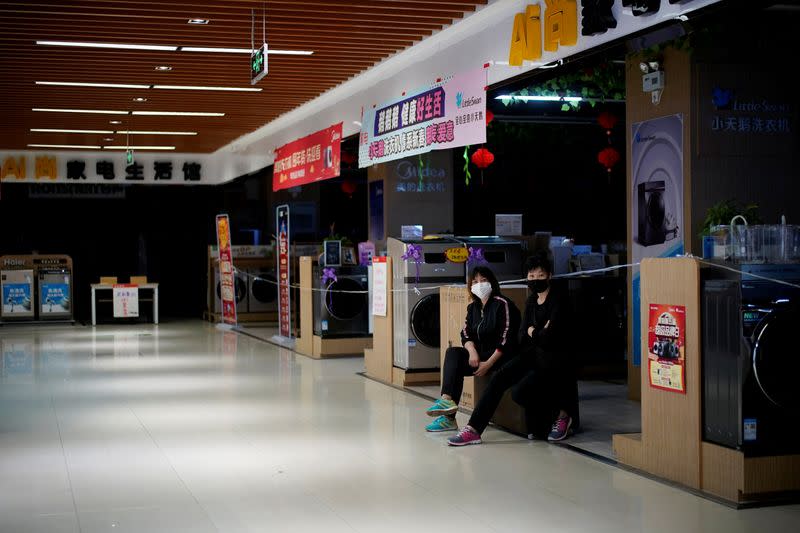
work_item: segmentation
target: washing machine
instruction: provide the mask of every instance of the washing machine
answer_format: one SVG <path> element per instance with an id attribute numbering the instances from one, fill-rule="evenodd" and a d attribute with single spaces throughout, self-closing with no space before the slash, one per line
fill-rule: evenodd
<path id="1" fill-rule="evenodd" d="M 235 270 L 234 275 L 234 284 L 237 313 L 243 313 L 248 312 L 248 276 L 244 271 Z M 214 308 L 215 313 L 222 313 L 221 292 L 221 283 L 219 277 L 219 271 L 215 270 L 216 280 L 216 284 Z"/>
<path id="2" fill-rule="evenodd" d="M 4 319 L 13 319 L 22 318 L 29 319 L 33 317 L 35 313 L 35 308 L 32 302 L 34 297 L 33 274 L 33 270 L 24 269 L 26 270 L 3 270 L 0 274 L 0 293 L 2 293 L 2 304 L 0 316 Z"/>
<path id="3" fill-rule="evenodd" d="M 368 270 L 366 266 L 343 266 L 334 268 L 337 282 L 322 284 L 322 267 L 315 265 L 313 271 L 313 298 L 314 334 L 326 338 L 362 337 L 369 336 L 369 321 L 370 320 Z"/>
<path id="4" fill-rule="evenodd" d="M 467 248 L 481 249 L 484 261 L 479 263 L 467 263 L 465 271 L 465 278 L 469 277 L 471 269 L 475 266 L 482 265 L 491 269 L 499 281 L 519 280 L 524 277 L 523 272 L 522 245 L 521 241 L 495 236 L 467 236 L 455 238 Z"/>
<path id="5" fill-rule="evenodd" d="M 253 269 L 248 271 L 248 298 L 249 312 L 277 312 L 279 304 L 278 293 L 278 285 L 277 274 L 274 268 L 262 268 L 260 269 Z"/>
<path id="6" fill-rule="evenodd" d="M 394 292 L 393 301 L 394 348 L 394 366 L 408 370 L 437 370 L 440 366 L 440 303 L 438 287 L 453 284 L 463 284 L 465 279 L 465 264 L 447 261 L 446 251 L 451 248 L 463 248 L 465 244 L 454 238 L 444 237 L 430 240 L 400 240 L 390 237 L 387 242 L 388 253 L 392 260 L 392 271 Z M 421 262 L 405 261 L 402 257 L 412 244 L 421 247 Z M 414 291 L 415 285 L 419 292 Z"/>
<path id="7" fill-rule="evenodd" d="M 800 388 L 797 383 L 800 372 L 796 333 L 800 327 L 800 289 L 760 278 L 772 278 L 800 285 L 800 265 L 742 264 L 737 274 L 713 268 L 704 269 L 702 296 L 703 388 L 703 440 L 743 451 L 746 456 L 800 454 Z"/>

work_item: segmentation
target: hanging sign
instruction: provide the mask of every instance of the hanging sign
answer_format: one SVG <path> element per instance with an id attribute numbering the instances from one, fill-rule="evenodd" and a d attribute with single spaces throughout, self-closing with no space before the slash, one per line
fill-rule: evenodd
<path id="1" fill-rule="evenodd" d="M 685 372 L 685 336 L 686 310 L 684 306 L 675 306 L 655 304 L 651 304 L 649 316 L 648 349 L 648 356 L 650 383 L 651 387 L 673 392 L 686 393 Z"/>
<path id="2" fill-rule="evenodd" d="M 277 148 L 273 174 L 273 191 L 294 187 L 340 176 L 342 130 L 343 124 L 339 123 Z"/>
<path id="3" fill-rule="evenodd" d="M 117 284 L 113 286 L 113 314 L 114 318 L 127 318 L 139 316 L 139 305 L 138 286 L 129 284 Z"/>
<path id="4" fill-rule="evenodd" d="M 388 276 L 387 261 L 386 257 L 373 257 L 373 289 L 372 314 L 376 316 L 381 316 L 385 317 L 387 314 L 387 280 Z"/>
<path id="5" fill-rule="evenodd" d="M 282 205 L 277 207 L 276 212 L 276 226 L 278 234 L 278 247 L 277 264 L 279 287 L 279 325 L 280 335 L 287 338 L 291 337 L 291 310 L 290 287 L 290 224 L 289 216 L 290 214 L 288 205 Z"/>
<path id="6" fill-rule="evenodd" d="M 485 67 L 453 76 L 430 87 L 364 112 L 360 137 L 359 168 L 441 149 L 486 143 L 486 92 L 487 80 Z"/>
<path id="7" fill-rule="evenodd" d="M 268 47 L 267 43 L 264 43 L 261 48 L 253 51 L 250 62 L 251 68 L 251 85 L 254 85 L 268 74 Z"/>
<path id="8" fill-rule="evenodd" d="M 235 294 L 235 284 L 231 248 L 230 224 L 228 215 L 222 214 L 216 216 L 217 242 L 219 253 L 220 293 L 222 304 L 222 317 L 224 323 L 234 325 L 237 323 L 236 303 Z"/>

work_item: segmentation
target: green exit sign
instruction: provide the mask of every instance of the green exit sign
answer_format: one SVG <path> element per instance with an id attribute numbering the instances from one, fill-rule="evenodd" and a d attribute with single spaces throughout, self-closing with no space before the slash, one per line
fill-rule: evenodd
<path id="1" fill-rule="evenodd" d="M 251 54 L 251 84 L 254 85 L 268 74 L 268 46 L 265 42 L 262 47 Z"/>

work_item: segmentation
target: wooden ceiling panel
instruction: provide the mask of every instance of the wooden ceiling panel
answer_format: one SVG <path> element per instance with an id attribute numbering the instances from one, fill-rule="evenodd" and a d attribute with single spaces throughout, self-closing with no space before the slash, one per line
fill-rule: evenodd
<path id="1" fill-rule="evenodd" d="M 178 151 L 210 153 L 361 73 L 377 63 L 460 19 L 488 0 L 314 0 L 299 2 L 292 0 L 142 0 L 119 2 L 108 0 L 31 0 L 0 3 L 0 61 L 5 75 L 0 78 L 0 112 L 4 118 L 0 134 L 0 149 L 24 149 L 30 144 L 120 145 L 174 145 Z M 157 85 L 192 85 L 249 88 L 249 57 L 245 54 L 81 48 L 37 45 L 36 40 L 237 48 L 249 48 L 251 36 L 251 9 L 256 11 L 256 44 L 261 42 L 263 9 L 266 4 L 266 37 L 272 50 L 313 50 L 311 56 L 269 55 L 269 73 L 257 86 L 262 92 L 244 92 L 84 87 L 37 85 L 35 81 Z M 214 112 L 226 114 L 222 117 L 110 115 L 79 113 L 33 112 L 33 108 Z M 190 136 L 81 133 L 35 132 L 31 129 L 79 129 L 83 130 L 197 132 Z M 209 18 L 209 25 L 189 25 L 189 18 Z M 173 70 L 161 73 L 154 68 L 166 64 Z M 137 97 L 146 97 L 146 102 L 134 102 Z"/>

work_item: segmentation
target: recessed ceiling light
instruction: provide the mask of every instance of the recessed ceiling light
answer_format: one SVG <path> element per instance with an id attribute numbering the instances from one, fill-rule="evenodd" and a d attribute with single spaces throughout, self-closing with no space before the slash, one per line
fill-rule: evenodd
<path id="1" fill-rule="evenodd" d="M 122 121 L 117 120 L 113 120 L 108 122 L 111 124 L 117 125 L 122 124 Z"/>
<path id="2" fill-rule="evenodd" d="M 262 88 L 241 87 L 229 87 L 207 86 L 189 86 L 167 85 L 153 85 L 152 88 L 155 89 L 182 90 L 198 90 L 221 91 L 230 91 L 253 92 L 258 92 L 262 91 Z"/>
<path id="3" fill-rule="evenodd" d="M 52 112 L 75 113 L 100 114 L 126 115 L 130 112 L 126 111 L 107 110 L 85 109 L 72 109 L 50 108 L 33 108 L 32 111 L 39 112 Z"/>
<path id="4" fill-rule="evenodd" d="M 116 134 L 144 135 L 167 135 L 186 136 L 190 136 L 197 135 L 197 132 L 166 131 L 149 131 L 133 130 L 129 131 L 125 130 L 116 131 Z"/>
<path id="5" fill-rule="evenodd" d="M 111 137 L 108 137 L 103 139 L 106 142 L 113 142 L 115 139 Z"/>
<path id="6" fill-rule="evenodd" d="M 194 116 L 217 117 L 225 116 L 225 113 L 207 112 L 182 112 L 160 111 L 133 111 L 132 114 L 135 115 L 162 116 Z"/>
<path id="7" fill-rule="evenodd" d="M 90 145 L 72 145 L 50 144 L 28 144 L 27 147 L 38 148 L 58 148 L 81 149 L 100 149 L 100 146 Z"/>
<path id="8" fill-rule="evenodd" d="M 175 150 L 175 146 L 133 146 L 121 145 L 115 146 L 103 146 L 103 149 L 110 150 L 166 150 Z"/>
<path id="9" fill-rule="evenodd" d="M 102 83 L 76 82 L 63 82 L 41 81 L 37 81 L 34 83 L 38 85 L 61 86 L 88 87 L 117 88 L 136 89 L 148 89 L 150 85 L 126 84 Z"/>
<path id="10" fill-rule="evenodd" d="M 160 66 L 156 66 L 154 70 L 159 71 L 169 71 L 173 70 L 173 67 L 166 65 L 158 65 Z"/>
<path id="11" fill-rule="evenodd" d="M 153 51 L 175 51 L 179 48 L 176 46 L 149 45 L 136 44 L 114 43 L 81 42 L 65 41 L 36 41 L 36 45 L 62 46 L 75 47 L 103 48 L 118 49 L 148 50 Z"/>
<path id="12" fill-rule="evenodd" d="M 194 18 L 188 20 L 188 24 L 203 25 L 208 25 L 210 21 L 207 19 Z"/>
<path id="13" fill-rule="evenodd" d="M 137 97 L 132 99 L 134 100 L 132 101 L 137 102 L 146 102 L 147 100 L 147 98 L 143 97 Z"/>
<path id="14" fill-rule="evenodd" d="M 31 128 L 30 131 L 40 133 L 72 133 L 95 134 L 108 134 L 115 133 L 111 130 L 95 130 L 73 129 L 62 129 L 40 128 Z"/>

